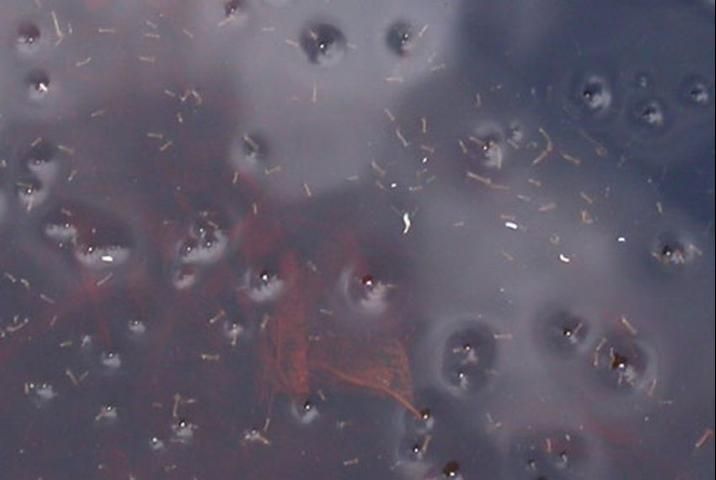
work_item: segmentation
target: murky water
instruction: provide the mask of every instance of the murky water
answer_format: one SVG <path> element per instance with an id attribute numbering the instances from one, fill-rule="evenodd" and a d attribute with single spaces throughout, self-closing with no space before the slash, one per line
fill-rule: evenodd
<path id="1" fill-rule="evenodd" d="M 3 0 L 0 14 L 0 479 L 361 479 L 698 480 L 714 476 L 714 1 L 507 2 L 415 0 L 248 0 L 212 1 Z"/>

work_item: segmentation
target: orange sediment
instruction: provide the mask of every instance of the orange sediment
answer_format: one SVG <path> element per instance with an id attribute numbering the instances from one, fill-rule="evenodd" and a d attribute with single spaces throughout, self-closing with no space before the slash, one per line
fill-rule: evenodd
<path id="1" fill-rule="evenodd" d="M 280 269 L 281 277 L 285 279 L 287 290 L 276 310 L 275 314 L 268 320 L 260 349 L 262 360 L 264 388 L 268 386 L 272 391 L 262 393 L 285 393 L 297 396 L 306 396 L 309 392 L 307 356 L 308 352 L 308 344 L 306 324 L 307 311 L 310 300 L 301 287 L 299 265 L 294 255 L 288 254 L 282 258 Z"/>
<path id="2" fill-rule="evenodd" d="M 420 412 L 414 405 L 410 364 L 405 346 L 400 340 L 393 338 L 358 338 L 336 335 L 321 336 L 310 342 L 308 336 L 308 321 L 318 302 L 321 289 L 320 282 L 312 281 L 310 273 L 302 269 L 295 254 L 288 253 L 280 261 L 280 275 L 286 283 L 285 292 L 273 315 L 267 322 L 260 346 L 261 365 L 263 370 L 260 378 L 262 399 L 270 399 L 276 392 L 303 399 L 319 384 L 328 383 L 367 390 L 395 401 L 416 417 L 420 417 Z"/>
<path id="3" fill-rule="evenodd" d="M 376 394 L 390 398 L 397 402 L 416 417 L 420 417 L 420 412 L 413 404 L 412 382 L 408 357 L 404 347 L 400 341 L 393 339 L 376 339 L 361 340 L 345 337 L 326 337 L 311 344 L 308 360 L 313 379 L 327 375 L 330 379 L 346 385 L 369 390 Z"/>

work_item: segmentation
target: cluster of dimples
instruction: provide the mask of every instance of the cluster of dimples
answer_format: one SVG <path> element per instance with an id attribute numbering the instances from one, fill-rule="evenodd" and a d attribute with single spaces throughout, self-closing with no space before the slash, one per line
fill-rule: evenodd
<path id="1" fill-rule="evenodd" d="M 132 2 L 120 7 L 104 1 L 10 2 L 0 8 L 0 349 L 0 462 L 8 478 L 362 478 L 549 480 L 603 478 L 689 478 L 682 472 L 713 472 L 713 385 L 692 366 L 713 358 L 713 266 L 713 208 L 703 213 L 702 203 L 713 196 L 714 85 L 712 45 L 698 45 L 671 69 L 652 63 L 639 42 L 624 42 L 626 54 L 604 52 L 567 4 L 548 20 L 483 2 L 234 0 L 203 2 Z M 675 22 L 693 21 L 695 39 L 713 31 L 713 6 L 672 5 Z M 335 340 L 355 339 L 354 351 L 331 352 L 337 365 L 315 364 L 306 352 Z M 379 371 L 372 380 L 350 371 L 351 360 Z M 677 34 L 636 25 L 637 33 L 668 38 Z M 611 2 L 627 19 L 637 2 Z M 348 358 L 368 344 L 379 358 Z M 660 26 L 671 10 L 647 7 Z M 395 359 L 410 353 L 409 371 Z M 410 384 L 394 386 L 385 372 Z"/>

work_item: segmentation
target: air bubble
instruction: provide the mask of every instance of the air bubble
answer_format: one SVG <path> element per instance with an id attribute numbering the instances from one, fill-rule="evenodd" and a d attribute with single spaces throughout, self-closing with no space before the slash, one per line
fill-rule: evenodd
<path id="1" fill-rule="evenodd" d="M 424 458 L 426 451 L 426 446 L 427 442 L 426 438 L 418 440 L 410 446 L 408 453 L 408 458 L 412 461 L 420 461 Z"/>
<path id="2" fill-rule="evenodd" d="M 79 229 L 70 211 L 65 209 L 60 209 L 57 213 L 47 220 L 44 227 L 44 233 L 46 237 L 54 242 L 60 247 L 76 243 L 79 233 Z"/>
<path id="3" fill-rule="evenodd" d="M 635 75 L 634 80 L 634 84 L 637 88 L 642 89 L 647 89 L 651 87 L 653 82 L 652 78 L 648 73 L 640 72 Z"/>
<path id="4" fill-rule="evenodd" d="M 265 303 L 277 299 L 284 289 L 284 282 L 274 273 L 266 269 L 256 272 L 249 270 L 245 276 L 245 290 L 249 298 L 256 303 Z"/>
<path id="5" fill-rule="evenodd" d="M 419 419 L 420 423 L 417 428 L 421 431 L 429 431 L 433 429 L 435 423 L 435 419 L 430 409 L 424 408 L 419 411 Z"/>
<path id="6" fill-rule="evenodd" d="M 711 91 L 712 89 L 709 81 L 703 77 L 694 75 L 688 77 L 683 80 L 680 89 L 680 97 L 685 105 L 700 107 L 708 106 L 711 102 L 713 96 Z"/>
<path id="7" fill-rule="evenodd" d="M 239 323 L 235 321 L 226 321 L 223 326 L 223 335 L 228 341 L 231 346 L 235 346 L 244 334 L 245 328 Z"/>
<path id="8" fill-rule="evenodd" d="M 452 479 L 457 479 L 461 478 L 460 471 L 459 463 L 455 461 L 448 461 L 442 469 L 442 473 L 445 478 Z"/>
<path id="9" fill-rule="evenodd" d="M 42 204 L 47 198 L 49 194 L 48 190 L 44 188 L 41 181 L 36 178 L 28 178 L 17 181 L 16 185 L 16 191 L 19 202 L 25 210 L 29 212 L 34 208 Z"/>
<path id="10" fill-rule="evenodd" d="M 332 25 L 323 23 L 312 25 L 305 29 L 300 38 L 300 44 L 309 61 L 314 64 L 321 66 L 331 66 L 339 62 L 345 54 L 347 44 L 345 36 L 339 29 Z"/>
<path id="11" fill-rule="evenodd" d="M 556 431 L 550 432 L 538 431 L 524 434 L 513 440 L 509 457 L 505 459 L 510 462 L 509 466 L 515 477 L 511 478 L 530 480 L 537 479 L 552 479 L 589 478 L 585 475 L 590 471 L 590 459 L 587 449 L 586 441 L 579 434 L 565 431 Z"/>
<path id="12" fill-rule="evenodd" d="M 431 436 L 431 432 L 434 430 L 435 424 L 435 418 L 432 412 L 429 408 L 423 408 L 418 411 L 418 417 L 411 412 L 405 412 L 405 415 L 403 419 L 405 430 L 412 435 L 418 437 Z"/>
<path id="13" fill-rule="evenodd" d="M 606 117 L 611 112 L 614 100 L 611 86 L 608 80 L 604 76 L 597 74 L 588 74 L 578 79 L 574 84 L 573 89 L 571 94 L 572 102 L 582 114 L 592 118 L 599 119 Z"/>
<path id="14" fill-rule="evenodd" d="M 118 409 L 113 405 L 103 405 L 98 412 L 95 417 L 95 422 L 103 425 L 112 424 L 116 422 L 118 418 Z"/>
<path id="15" fill-rule="evenodd" d="M 119 369 L 122 365 L 122 361 L 120 355 L 114 352 L 103 352 L 100 356 L 100 362 L 103 367 L 109 371 L 115 371 Z"/>
<path id="16" fill-rule="evenodd" d="M 652 257 L 665 267 L 672 268 L 682 267 L 693 262 L 701 252 L 694 244 L 671 233 L 664 233 L 659 235 L 651 251 Z"/>
<path id="17" fill-rule="evenodd" d="M 148 441 L 148 445 L 151 450 L 155 452 L 163 451 L 165 448 L 165 444 L 160 438 L 156 436 L 151 436 Z"/>
<path id="18" fill-rule="evenodd" d="M 90 210 L 80 205 L 75 208 L 61 207 L 49 213 L 45 219 L 44 230 L 45 236 L 60 247 L 71 247 L 74 258 L 81 266 L 94 270 L 102 270 L 125 264 L 131 256 L 132 252 L 129 228 L 106 212 Z"/>
<path id="19" fill-rule="evenodd" d="M 510 123 L 508 130 L 508 138 L 510 143 L 514 146 L 519 146 L 523 144 L 526 136 L 523 125 L 516 121 Z"/>
<path id="20" fill-rule="evenodd" d="M 26 52 L 31 52 L 36 48 L 40 40 L 41 34 L 40 30 L 36 24 L 29 22 L 25 22 L 20 25 L 17 32 L 17 46 L 19 51 Z"/>
<path id="21" fill-rule="evenodd" d="M 414 47 L 414 38 L 415 34 L 411 25 L 405 21 L 399 20 L 392 24 L 389 28 L 386 37 L 386 42 L 389 49 L 395 54 L 402 57 L 408 55 Z"/>
<path id="22" fill-rule="evenodd" d="M 46 183 L 52 181 L 56 178 L 59 168 L 55 161 L 55 157 L 57 153 L 57 148 L 53 143 L 43 140 L 32 146 L 28 152 L 24 156 L 24 160 L 26 168 L 41 181 Z"/>
<path id="23" fill-rule="evenodd" d="M 631 392 L 648 388 L 648 383 L 654 379 L 655 361 L 654 355 L 644 342 L 623 334 L 615 334 L 608 337 L 602 338 L 595 347 L 592 362 L 592 366 L 600 383 L 612 390 L 620 392 Z"/>
<path id="24" fill-rule="evenodd" d="M 179 249 L 180 262 L 187 264 L 204 265 L 214 264 L 222 258 L 228 246 L 228 235 L 222 227 L 223 222 L 217 213 L 209 211 L 201 211 L 196 219 L 189 227 L 186 238 L 181 243 Z"/>
<path id="25" fill-rule="evenodd" d="M 79 262 L 83 266 L 94 269 L 99 269 L 106 268 L 123 264 L 130 258 L 130 251 L 128 247 L 116 245 L 101 246 L 89 245 L 78 245 L 75 251 L 75 257 Z"/>
<path id="26" fill-rule="evenodd" d="M 223 5 L 224 20 L 220 22 L 221 26 L 228 24 L 230 24 L 242 26 L 246 24 L 248 17 L 248 9 L 246 0 L 227 0 Z"/>
<path id="27" fill-rule="evenodd" d="M 178 443 L 182 444 L 187 445 L 191 443 L 194 437 L 194 433 L 197 428 L 197 426 L 185 419 L 178 419 L 172 426 L 172 436 L 171 441 L 174 443 Z"/>
<path id="28" fill-rule="evenodd" d="M 536 334 L 545 348 L 550 353 L 562 356 L 572 354 L 584 349 L 587 343 L 586 340 L 589 336 L 590 330 L 589 323 L 586 319 L 568 311 L 560 310 L 546 312 L 538 316 L 536 323 Z"/>
<path id="29" fill-rule="evenodd" d="M 138 337 L 144 335 L 146 332 L 147 328 L 146 324 L 142 321 L 137 319 L 133 319 L 128 322 L 128 329 L 130 333 L 134 336 Z"/>
<path id="30" fill-rule="evenodd" d="M 228 17 L 240 14 L 244 9 L 244 2 L 240 0 L 228 0 L 224 5 L 224 11 L 226 16 Z"/>
<path id="31" fill-rule="evenodd" d="M 262 172 L 266 167 L 268 151 L 267 143 L 261 134 L 254 133 L 244 135 L 236 141 L 232 149 L 231 157 L 231 165 L 238 173 L 246 175 L 255 175 L 259 172 Z"/>
<path id="32" fill-rule="evenodd" d="M 478 129 L 475 137 L 471 137 L 472 141 L 478 144 L 483 165 L 488 168 L 501 169 L 503 165 L 504 156 L 503 145 L 503 136 L 501 131 L 494 127 L 486 126 Z"/>
<path id="33" fill-rule="evenodd" d="M 291 414 L 301 425 L 308 425 L 313 423 L 318 419 L 320 415 L 318 407 L 315 401 L 311 399 L 307 399 L 302 402 L 292 402 L 291 407 Z"/>
<path id="34" fill-rule="evenodd" d="M 198 276 L 197 267 L 193 265 L 179 265 L 174 270 L 171 278 L 171 282 L 175 289 L 180 290 L 185 290 L 194 286 L 198 280 Z"/>
<path id="35" fill-rule="evenodd" d="M 50 90 L 50 77 L 43 71 L 35 71 L 26 76 L 26 81 L 28 88 L 28 95 L 31 100 L 37 101 L 46 97 Z"/>
<path id="36" fill-rule="evenodd" d="M 339 282 L 349 305 L 362 313 L 373 316 L 377 316 L 383 314 L 387 309 L 389 304 L 388 297 L 393 286 L 376 278 L 370 274 L 365 274 L 358 276 L 354 275 L 351 270 L 347 270 L 342 274 Z"/>
<path id="37" fill-rule="evenodd" d="M 634 104 L 631 110 L 631 119 L 637 127 L 646 132 L 655 133 L 664 130 L 667 124 L 667 114 L 664 102 L 655 98 L 651 98 L 640 101 Z"/>

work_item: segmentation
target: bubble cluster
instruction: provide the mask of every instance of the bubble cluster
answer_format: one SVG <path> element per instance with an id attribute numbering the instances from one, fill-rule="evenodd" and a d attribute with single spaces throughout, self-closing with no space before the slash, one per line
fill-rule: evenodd
<path id="1" fill-rule="evenodd" d="M 529 480 L 542 479 L 557 480 L 575 478 L 589 478 L 593 471 L 592 460 L 589 455 L 589 449 L 587 443 L 582 434 L 575 432 L 558 430 L 553 432 L 539 430 L 535 432 L 518 435 L 513 439 L 508 460 L 508 465 L 512 478 Z"/>
<path id="2" fill-rule="evenodd" d="M 183 264 L 200 265 L 207 265 L 215 263 L 221 259 L 228 245 L 228 238 L 227 234 L 222 226 L 223 222 L 215 212 L 207 211 L 201 211 L 197 216 L 193 223 L 189 226 L 186 237 L 181 243 L 179 247 L 179 252 L 180 260 Z"/>
<path id="3" fill-rule="evenodd" d="M 687 239 L 671 232 L 665 232 L 657 236 L 657 237 L 651 249 L 651 256 L 660 264 L 664 267 L 670 269 L 680 268 L 693 262 L 703 252 Z"/>
<path id="4" fill-rule="evenodd" d="M 81 205 L 64 205 L 50 211 L 45 217 L 43 228 L 45 237 L 62 250 L 69 250 L 78 264 L 91 270 L 104 270 L 118 267 L 128 262 L 132 256 L 133 246 L 132 235 L 128 226 L 123 223 L 120 219 Z"/>
<path id="5" fill-rule="evenodd" d="M 479 319 L 461 316 L 437 323 L 434 331 L 425 336 L 425 344 L 421 349 L 418 369 L 435 377 L 432 381 L 436 382 L 452 397 L 469 399 L 486 387 L 494 375 L 498 357 L 497 345 L 492 329 Z"/>
<path id="6" fill-rule="evenodd" d="M 41 383 L 30 382 L 25 384 L 25 394 L 36 408 L 46 408 L 58 395 L 53 385 L 45 382 Z"/>
<path id="7" fill-rule="evenodd" d="M 494 364 L 496 356 L 496 347 L 494 339 L 489 329 L 479 324 L 464 327 L 450 335 L 443 346 L 444 351 L 442 363 L 442 372 L 443 376 L 451 386 L 465 392 L 478 392 L 489 380 L 490 371 Z"/>

